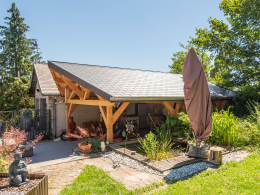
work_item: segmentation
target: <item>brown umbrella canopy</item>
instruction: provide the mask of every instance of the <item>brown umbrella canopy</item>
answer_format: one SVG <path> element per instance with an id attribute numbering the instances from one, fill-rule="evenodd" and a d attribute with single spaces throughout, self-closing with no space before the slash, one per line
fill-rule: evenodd
<path id="1" fill-rule="evenodd" d="M 194 49 L 192 47 L 188 53 L 184 61 L 183 70 L 184 89 L 185 101 L 186 110 L 192 125 L 195 135 L 197 138 L 197 142 L 200 142 L 204 140 L 209 136 L 212 131 L 212 106 L 210 93 L 206 76 L 202 65 Z"/>

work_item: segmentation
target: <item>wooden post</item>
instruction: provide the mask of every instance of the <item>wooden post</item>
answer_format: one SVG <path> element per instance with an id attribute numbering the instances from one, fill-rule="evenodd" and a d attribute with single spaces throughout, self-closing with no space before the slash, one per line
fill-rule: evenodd
<path id="1" fill-rule="evenodd" d="M 113 106 L 108 106 L 106 107 L 107 109 L 107 138 L 108 142 L 112 143 L 113 141 Z"/>
<path id="2" fill-rule="evenodd" d="M 175 111 L 168 101 L 163 101 L 163 103 L 165 106 L 168 112 L 171 117 L 175 115 Z"/>
<path id="3" fill-rule="evenodd" d="M 176 115 L 174 116 L 177 116 L 179 111 L 179 103 L 176 103 L 175 113 Z"/>

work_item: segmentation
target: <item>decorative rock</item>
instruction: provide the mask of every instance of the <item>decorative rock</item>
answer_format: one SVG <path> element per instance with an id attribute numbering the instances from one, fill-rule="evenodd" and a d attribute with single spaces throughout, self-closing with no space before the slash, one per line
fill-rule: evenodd
<path id="1" fill-rule="evenodd" d="M 160 175 L 162 175 L 163 174 L 153 169 L 148 166 L 146 166 L 139 162 L 123 155 L 115 152 L 113 151 L 111 151 L 104 154 L 102 154 L 100 155 L 106 158 L 110 158 L 113 161 L 118 162 L 122 164 L 126 165 L 130 167 L 138 170 L 139 171 L 143 171 L 149 173 Z"/>
<path id="2" fill-rule="evenodd" d="M 22 160 L 22 153 L 17 151 L 15 151 L 14 157 L 15 161 L 10 165 L 9 169 L 10 185 L 19 186 L 20 186 L 29 182 L 31 181 L 27 179 L 28 172 L 26 163 Z"/>
<path id="3" fill-rule="evenodd" d="M 136 153 L 136 151 L 131 151 L 131 155 L 135 155 Z"/>
<path id="4" fill-rule="evenodd" d="M 229 162 L 234 160 L 238 161 L 242 159 L 251 153 L 247 152 L 248 151 L 238 151 L 236 152 L 230 153 L 222 156 L 222 160 L 224 163 Z"/>
<path id="5" fill-rule="evenodd" d="M 165 177 L 166 180 L 170 180 L 183 178 L 183 177 L 191 175 L 203 170 L 207 169 L 209 167 L 213 167 L 215 166 L 208 163 L 202 162 L 199 163 L 197 163 L 181 167 L 182 168 L 174 169 L 169 170 L 171 171 L 166 171 L 163 173 Z"/>

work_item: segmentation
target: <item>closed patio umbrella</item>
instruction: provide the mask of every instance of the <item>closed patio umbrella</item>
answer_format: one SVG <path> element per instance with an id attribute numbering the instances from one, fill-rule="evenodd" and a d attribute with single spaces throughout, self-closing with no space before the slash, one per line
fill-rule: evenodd
<path id="1" fill-rule="evenodd" d="M 202 65 L 194 49 L 191 48 L 188 53 L 184 61 L 183 70 L 184 91 L 185 99 L 185 104 L 188 116 L 190 120 L 198 143 L 204 140 L 209 136 L 212 131 L 212 106 L 210 93 L 206 76 Z"/>

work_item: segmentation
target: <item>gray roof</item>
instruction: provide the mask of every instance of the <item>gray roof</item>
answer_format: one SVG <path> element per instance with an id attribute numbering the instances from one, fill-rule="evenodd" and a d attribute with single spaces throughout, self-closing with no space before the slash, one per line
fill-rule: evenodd
<path id="1" fill-rule="evenodd" d="M 183 100 L 184 98 L 182 74 L 176 74 L 160 72 L 129 69 L 125 68 L 105 67 L 106 66 L 88 65 L 50 61 L 49 60 L 48 66 L 53 69 L 88 89 L 106 99 L 112 101 L 132 101 L 155 100 Z M 212 99 L 231 99 L 235 94 L 234 92 L 220 87 L 209 82 L 209 86 Z"/>
<path id="2" fill-rule="evenodd" d="M 36 62 L 33 67 L 32 75 L 31 79 L 30 94 L 32 96 L 34 96 L 36 86 L 37 82 L 38 82 L 40 90 L 43 96 L 60 96 L 60 93 L 54 80 L 49 68 L 47 63 L 40 63 Z"/>

